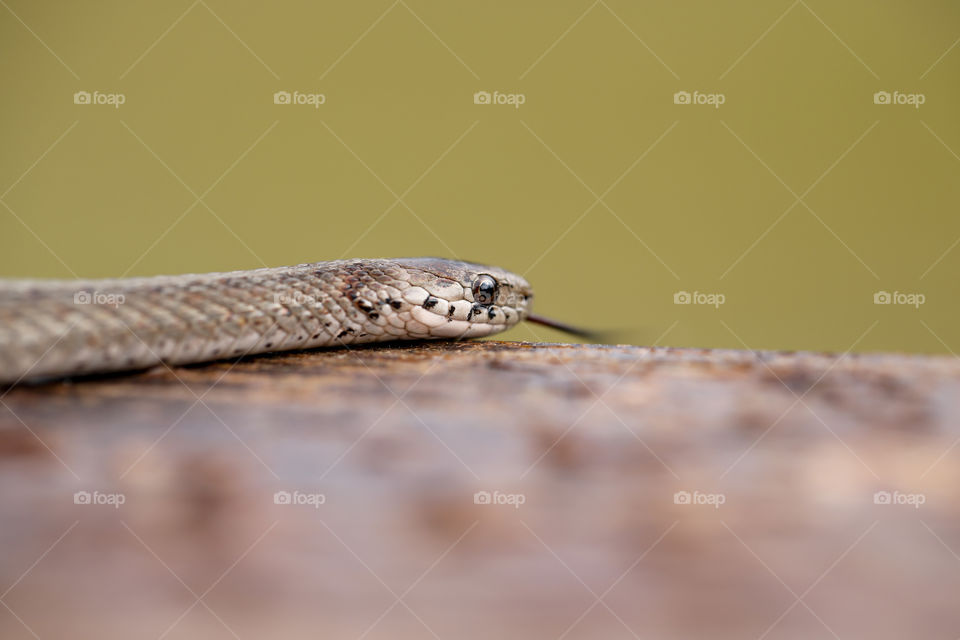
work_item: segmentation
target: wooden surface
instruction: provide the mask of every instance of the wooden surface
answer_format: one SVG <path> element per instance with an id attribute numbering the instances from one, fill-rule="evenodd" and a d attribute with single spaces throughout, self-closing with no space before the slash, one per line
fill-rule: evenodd
<path id="1" fill-rule="evenodd" d="M 7 638 L 729 638 L 957 638 L 960 634 L 960 363 L 954 358 L 871 355 L 855 356 L 484 342 L 321 351 L 6 390 L 0 412 L 0 637 Z M 102 504 L 74 504 L 74 494 L 85 491 Z M 481 490 L 505 504 L 475 504 Z"/>

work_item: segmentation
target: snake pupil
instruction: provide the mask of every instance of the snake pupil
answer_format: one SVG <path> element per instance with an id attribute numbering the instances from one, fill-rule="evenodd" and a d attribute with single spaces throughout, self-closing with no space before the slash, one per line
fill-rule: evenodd
<path id="1" fill-rule="evenodd" d="M 472 288 L 475 303 L 483 305 L 489 305 L 493 303 L 496 298 L 498 286 L 497 280 L 487 274 L 480 274 L 473 283 Z"/>

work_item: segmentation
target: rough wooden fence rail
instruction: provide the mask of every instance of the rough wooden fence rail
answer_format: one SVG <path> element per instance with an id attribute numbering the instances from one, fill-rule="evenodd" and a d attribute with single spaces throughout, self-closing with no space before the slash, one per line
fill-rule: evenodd
<path id="1" fill-rule="evenodd" d="M 0 637 L 19 638 L 652 638 L 955 638 L 960 636 L 960 363 L 954 358 L 701 350 L 478 342 L 311 352 L 0 391 Z"/>

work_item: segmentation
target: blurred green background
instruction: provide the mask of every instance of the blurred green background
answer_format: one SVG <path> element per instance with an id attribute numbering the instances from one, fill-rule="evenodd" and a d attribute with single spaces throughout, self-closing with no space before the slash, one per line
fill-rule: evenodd
<path id="1" fill-rule="evenodd" d="M 290 1 L 47 2 L 0 1 L 0 81 L 4 87 L 0 125 L 0 276 L 99 277 L 241 269 L 350 257 L 441 255 L 497 264 L 527 276 L 537 290 L 537 311 L 582 326 L 618 330 L 621 342 L 713 347 L 938 352 L 960 351 L 957 285 L 960 230 L 960 4 L 953 2 L 802 1 L 700 2 L 427 2 L 415 0 L 349 3 Z M 879 291 L 922 295 L 922 304 L 873 304 Z M 523 104 L 475 104 L 474 93 L 522 94 Z M 677 292 L 723 295 L 723 304 L 674 304 Z M 323 105 L 274 103 L 278 90 L 297 95 L 323 95 Z M 546 329 L 520 327 L 507 339 L 562 340 Z M 874 93 L 882 91 L 921 104 L 875 104 Z M 722 105 L 674 103 L 680 91 Z M 108 104 L 75 104 L 74 93 L 85 91 Z"/>

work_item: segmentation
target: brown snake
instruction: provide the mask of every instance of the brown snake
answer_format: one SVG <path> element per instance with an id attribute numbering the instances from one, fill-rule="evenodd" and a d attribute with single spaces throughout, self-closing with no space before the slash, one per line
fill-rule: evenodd
<path id="1" fill-rule="evenodd" d="M 499 268 L 437 258 L 355 259 L 233 272 L 87 281 L 0 280 L 0 385 L 59 377 L 142 369 L 163 363 L 174 366 L 276 351 L 396 340 L 455 339 L 487 336 L 507 329 L 526 319 L 573 332 L 572 328 L 529 314 L 533 293 L 525 279 Z"/>

